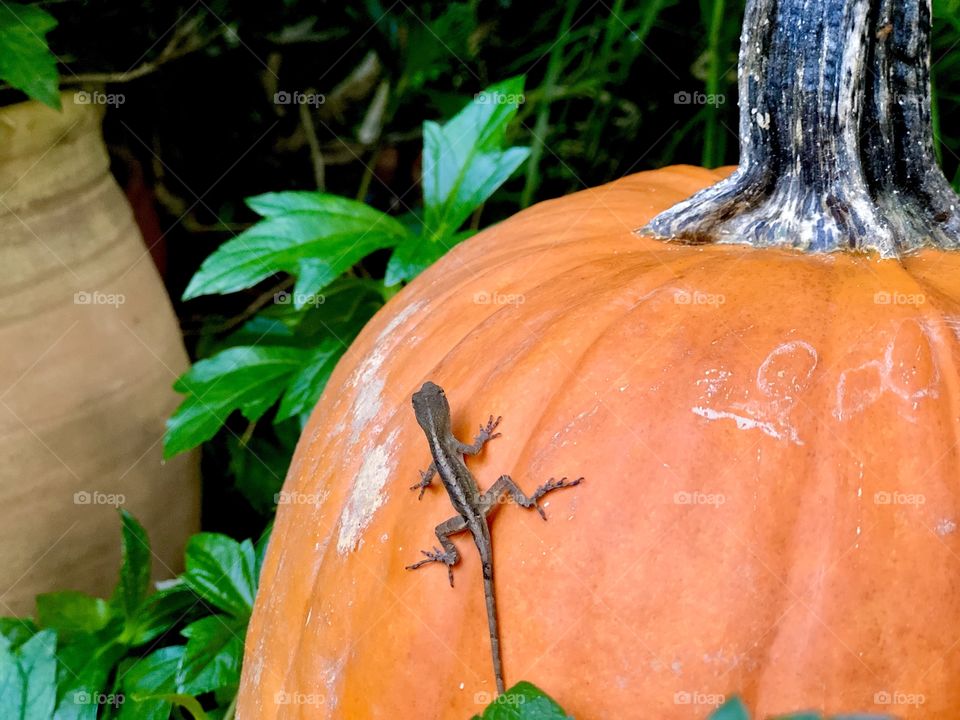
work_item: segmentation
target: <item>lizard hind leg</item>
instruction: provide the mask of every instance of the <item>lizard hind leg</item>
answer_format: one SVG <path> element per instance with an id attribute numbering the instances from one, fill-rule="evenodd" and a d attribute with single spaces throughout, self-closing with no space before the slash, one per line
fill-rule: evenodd
<path id="1" fill-rule="evenodd" d="M 481 495 L 480 500 L 481 508 L 485 514 L 489 514 L 498 505 L 502 498 L 510 496 L 521 507 L 535 509 L 545 521 L 547 517 L 539 504 L 539 500 L 548 493 L 558 489 L 579 485 L 584 480 L 583 476 L 571 481 L 564 477 L 559 480 L 552 478 L 538 488 L 531 496 L 527 496 L 509 475 L 502 475 L 487 492 Z"/>
<path id="2" fill-rule="evenodd" d="M 435 528 L 435 533 L 443 549 L 435 548 L 431 551 L 420 551 L 426 558 L 405 567 L 410 571 L 432 562 L 441 562 L 447 566 L 449 581 L 451 588 L 454 584 L 453 573 L 453 567 L 460 559 L 459 552 L 448 536 L 462 532 L 467 528 L 466 520 L 458 515 L 442 523 Z"/>

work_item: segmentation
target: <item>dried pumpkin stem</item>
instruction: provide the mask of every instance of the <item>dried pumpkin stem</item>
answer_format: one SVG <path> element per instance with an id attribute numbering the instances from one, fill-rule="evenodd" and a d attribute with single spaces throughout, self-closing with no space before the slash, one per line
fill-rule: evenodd
<path id="1" fill-rule="evenodd" d="M 890 258 L 925 246 L 952 247 L 960 246 L 960 202 L 936 163 L 930 117 L 929 86 L 929 45 L 930 11 L 927 0 L 748 0 L 742 35 L 739 71 L 741 162 L 735 174 L 657 216 L 640 232 L 687 243 L 742 243 L 816 251 L 854 250 L 874 251 Z"/>

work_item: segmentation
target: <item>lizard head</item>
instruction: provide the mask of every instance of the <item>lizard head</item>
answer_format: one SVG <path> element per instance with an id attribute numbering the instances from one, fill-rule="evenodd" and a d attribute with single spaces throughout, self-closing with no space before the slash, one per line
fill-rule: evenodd
<path id="1" fill-rule="evenodd" d="M 450 416 L 450 407 L 443 389 L 433 382 L 426 381 L 419 391 L 413 394 L 412 402 L 417 420 L 421 427 L 427 432 L 432 428 L 440 428 L 449 427 L 451 423 Z"/>

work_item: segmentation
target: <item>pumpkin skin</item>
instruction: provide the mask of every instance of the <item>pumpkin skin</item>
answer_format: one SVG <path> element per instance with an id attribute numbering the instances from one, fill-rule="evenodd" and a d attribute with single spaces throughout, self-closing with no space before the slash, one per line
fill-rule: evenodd
<path id="1" fill-rule="evenodd" d="M 460 245 L 396 296 L 370 323 L 339 364 L 300 441 L 284 490 L 249 631 L 238 708 L 239 718 L 465 719 L 480 711 L 494 690 L 478 560 L 469 535 L 454 538 L 463 556 L 451 590 L 443 567 L 403 568 L 435 543 L 433 527 L 453 514 L 443 488 L 432 487 L 420 503 L 408 488 L 431 460 L 409 398 L 427 378 L 447 388 L 457 435 L 468 442 L 490 413 L 503 415 L 502 435 L 468 462 L 483 489 L 507 472 L 528 492 L 552 476 L 586 476 L 583 485 L 547 497 L 547 520 L 508 504 L 491 521 L 504 668 L 508 686 L 523 679 L 536 682 L 577 718 L 705 718 L 720 695 L 739 693 L 760 717 L 802 709 L 889 712 L 904 718 L 953 719 L 960 704 L 960 513 L 958 437 L 960 409 L 960 255 L 929 249 L 897 261 L 855 254 L 812 254 L 732 245 L 680 246 L 635 236 L 631 230 L 724 175 L 697 168 L 673 166 L 534 206 Z"/>

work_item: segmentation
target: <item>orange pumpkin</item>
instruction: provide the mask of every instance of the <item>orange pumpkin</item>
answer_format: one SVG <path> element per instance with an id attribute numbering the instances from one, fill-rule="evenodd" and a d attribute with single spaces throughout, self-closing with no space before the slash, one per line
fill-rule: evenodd
<path id="1" fill-rule="evenodd" d="M 853 210 L 878 222 L 875 235 L 848 224 L 831 193 L 810 212 L 833 213 L 819 227 L 770 213 L 782 196 L 741 188 L 756 168 L 745 162 L 738 174 L 663 215 L 666 210 L 727 174 L 683 166 L 643 173 L 531 208 L 459 246 L 399 294 L 377 315 L 341 360 L 302 437 L 284 489 L 295 502 L 280 507 L 249 632 L 238 710 L 240 720 L 292 718 L 469 718 L 493 692 L 479 563 L 468 536 L 456 541 L 464 556 L 452 590 L 443 569 L 404 570 L 433 539 L 432 528 L 452 514 L 446 493 L 435 487 L 420 501 L 407 489 L 431 460 L 409 398 L 426 378 L 446 387 L 458 436 L 467 440 L 490 413 L 503 415 L 502 436 L 469 463 L 483 488 L 507 471 L 528 492 L 551 476 L 587 476 L 583 485 L 548 498 L 546 524 L 534 514 L 503 508 L 491 521 L 504 663 L 508 685 L 525 678 L 538 683 L 577 718 L 703 718 L 723 695 L 738 692 L 761 716 L 812 707 L 828 712 L 876 711 L 929 720 L 955 718 L 960 704 L 960 531 L 960 449 L 960 291 L 960 255 L 932 246 L 892 260 L 880 257 L 949 236 L 949 218 L 929 217 L 931 232 L 915 238 L 917 205 L 895 229 L 879 173 L 862 168 L 845 188 L 864 193 Z M 864 45 L 863 56 L 885 63 L 866 1 L 811 0 L 805 4 L 845 19 L 808 39 L 834 48 L 835 32 Z M 794 245 L 823 243 L 827 225 L 847 234 L 831 238 L 879 253 L 814 253 L 742 243 Z M 731 186 L 741 187 L 740 207 L 702 219 Z M 924 15 L 909 3 L 892 37 L 924 27 Z M 670 244 L 632 231 L 641 225 L 709 245 Z M 823 84 L 842 92 L 850 69 L 841 63 Z M 775 14 L 773 57 L 791 18 Z M 776 231 L 746 222 L 761 216 L 785 220 Z M 746 218 L 738 236 L 723 235 L 735 217 Z M 849 107 L 866 113 L 876 95 Z M 771 8 L 770 0 L 752 0 L 753 11 Z M 800 3 L 780 0 L 781 14 Z"/>

